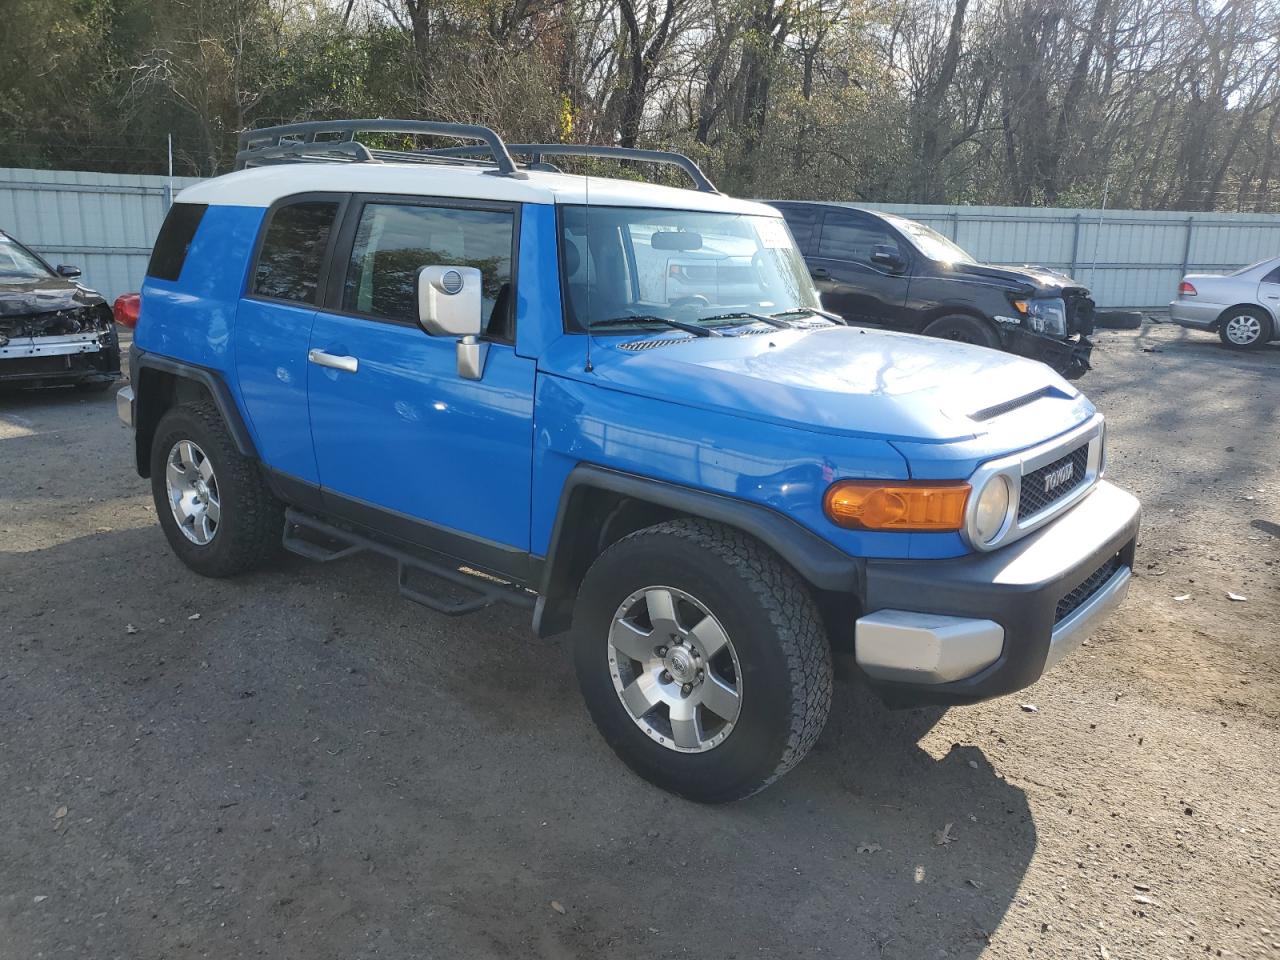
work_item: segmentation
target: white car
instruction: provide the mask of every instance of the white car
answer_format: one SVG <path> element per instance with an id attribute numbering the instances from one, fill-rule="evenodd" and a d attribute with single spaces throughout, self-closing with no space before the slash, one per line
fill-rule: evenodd
<path id="1" fill-rule="evenodd" d="M 1178 298 L 1169 304 L 1172 321 L 1187 327 L 1217 331 L 1224 345 L 1238 349 L 1253 349 L 1280 337 L 1280 256 L 1245 267 L 1228 275 L 1190 274 L 1184 276 L 1179 286 Z"/>

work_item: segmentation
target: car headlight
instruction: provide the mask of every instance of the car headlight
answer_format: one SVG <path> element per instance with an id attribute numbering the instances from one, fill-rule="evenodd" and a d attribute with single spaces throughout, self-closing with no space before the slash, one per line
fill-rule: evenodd
<path id="1" fill-rule="evenodd" d="M 1065 336 L 1067 331 L 1065 301 L 1061 298 L 1037 298 L 1027 301 L 1027 326 L 1034 332 L 1059 336 Z"/>
<path id="2" fill-rule="evenodd" d="M 1009 480 L 1003 474 L 994 474 L 977 494 L 972 516 L 973 536 L 977 542 L 984 545 L 992 542 L 1002 533 L 1010 512 L 1012 492 Z"/>

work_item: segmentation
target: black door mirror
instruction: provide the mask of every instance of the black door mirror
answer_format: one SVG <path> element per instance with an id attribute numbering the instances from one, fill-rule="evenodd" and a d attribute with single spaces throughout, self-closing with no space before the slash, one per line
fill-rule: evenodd
<path id="1" fill-rule="evenodd" d="M 81 269 L 77 266 L 65 264 L 60 264 L 55 268 L 59 276 L 70 279 L 80 277 L 82 273 Z"/>
<path id="2" fill-rule="evenodd" d="M 895 248 L 881 243 L 875 247 L 871 257 L 872 264 L 886 268 L 893 272 L 901 272 L 907 265 L 905 260 Z"/>

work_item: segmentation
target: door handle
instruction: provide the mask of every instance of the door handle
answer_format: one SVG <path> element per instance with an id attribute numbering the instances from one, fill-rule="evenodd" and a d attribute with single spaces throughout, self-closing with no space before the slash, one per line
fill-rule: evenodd
<path id="1" fill-rule="evenodd" d="M 318 349 L 310 349 L 308 353 L 309 362 L 325 367 L 352 373 L 357 372 L 359 363 L 358 358 L 352 356 L 334 355 Z"/>
<path id="2" fill-rule="evenodd" d="M 811 277 L 814 279 L 825 280 L 831 277 L 830 272 L 825 268 L 819 267 L 811 270 Z"/>

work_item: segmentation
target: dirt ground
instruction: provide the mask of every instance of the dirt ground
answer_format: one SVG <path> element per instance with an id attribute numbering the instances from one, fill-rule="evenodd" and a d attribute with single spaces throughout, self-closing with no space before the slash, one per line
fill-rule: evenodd
<path id="1" fill-rule="evenodd" d="M 1280 348 L 1232 355 L 1211 337 L 1160 324 L 1142 332 L 1104 332 L 1085 388 L 1110 418 L 1110 477 L 1140 494 L 1146 513 L 1136 581 L 1126 608 L 1087 646 L 1023 695 L 945 713 L 889 713 L 853 682 L 840 682 L 832 718 L 814 754 L 780 783 L 749 801 L 712 809 L 677 801 L 631 776 L 596 735 L 579 700 L 564 642 L 536 641 L 522 612 L 500 608 L 455 622 L 400 600 L 384 563 L 354 560 L 323 566 L 286 558 L 273 570 L 234 582 L 205 581 L 184 569 L 168 551 L 111 398 L 61 392 L 0 397 L 0 960 L 43 958 L 615 958 L 1087 958 L 1280 957 Z"/>

